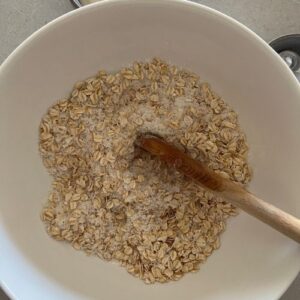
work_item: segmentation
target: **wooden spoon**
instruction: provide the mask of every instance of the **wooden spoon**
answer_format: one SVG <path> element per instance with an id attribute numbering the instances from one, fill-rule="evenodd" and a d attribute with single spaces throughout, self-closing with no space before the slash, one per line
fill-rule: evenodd
<path id="1" fill-rule="evenodd" d="M 300 220 L 293 216 L 266 202 L 258 198 L 246 190 L 238 184 L 224 178 L 210 169 L 202 163 L 190 157 L 174 146 L 166 142 L 161 138 L 151 135 L 145 135 L 139 137 L 136 141 L 137 146 L 160 158 L 163 161 L 174 167 L 179 171 L 188 177 L 195 180 L 203 186 L 218 194 L 235 206 L 240 208 L 249 214 L 269 225 L 283 234 L 300 243 Z"/>

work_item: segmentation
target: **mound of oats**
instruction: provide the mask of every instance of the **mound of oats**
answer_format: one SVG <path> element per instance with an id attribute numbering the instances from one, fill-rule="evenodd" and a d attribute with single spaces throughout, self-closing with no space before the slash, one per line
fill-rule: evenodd
<path id="1" fill-rule="evenodd" d="M 200 82 L 197 75 L 170 65 L 158 59 L 154 59 L 149 63 L 134 63 L 132 67 L 123 69 L 114 74 L 101 71 L 94 77 L 76 84 L 70 96 L 51 107 L 41 121 L 40 130 L 40 151 L 44 164 L 53 177 L 52 191 L 41 215 L 48 232 L 53 238 L 71 243 L 74 248 L 107 260 L 118 261 L 130 273 L 149 283 L 177 280 L 186 273 L 197 270 L 212 252 L 220 247 L 220 234 L 224 231 L 227 218 L 237 213 L 235 208 L 167 167 L 158 160 L 135 148 L 133 143 L 140 132 L 156 133 L 178 146 L 184 148 L 193 157 L 206 162 L 212 168 L 226 177 L 243 184 L 247 183 L 251 177 L 247 159 L 247 148 L 245 136 L 239 125 L 237 115 L 222 99 L 213 92 L 208 84 Z"/>

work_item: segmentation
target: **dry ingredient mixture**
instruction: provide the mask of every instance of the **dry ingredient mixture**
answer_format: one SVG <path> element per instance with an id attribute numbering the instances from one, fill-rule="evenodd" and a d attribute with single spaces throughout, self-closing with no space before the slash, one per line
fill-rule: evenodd
<path id="1" fill-rule="evenodd" d="M 101 71 L 94 77 L 76 84 L 70 96 L 52 106 L 42 120 L 40 127 L 40 152 L 45 166 L 53 177 L 52 191 L 41 215 L 49 235 L 56 239 L 70 242 L 74 248 L 107 260 L 118 261 L 130 273 L 149 283 L 177 280 L 188 272 L 198 270 L 200 266 L 220 245 L 220 234 L 224 231 L 227 217 L 238 214 L 236 208 L 167 167 L 163 163 L 140 150 L 135 148 L 134 142 L 138 134 L 150 131 L 183 148 L 194 158 L 204 161 L 213 169 L 224 176 L 242 184 L 247 184 L 251 176 L 247 160 L 248 149 L 245 136 L 239 125 L 237 114 L 218 96 L 213 92 L 208 84 L 200 82 L 197 75 L 170 65 L 158 59 L 154 59 L 149 63 L 134 63 L 132 67 L 123 69 L 116 73 Z"/>

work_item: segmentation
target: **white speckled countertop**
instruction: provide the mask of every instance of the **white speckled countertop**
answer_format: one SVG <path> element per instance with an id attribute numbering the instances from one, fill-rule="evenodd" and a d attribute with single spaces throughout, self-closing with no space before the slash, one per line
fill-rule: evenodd
<path id="1" fill-rule="evenodd" d="M 233 17 L 247 26 L 268 42 L 282 35 L 293 33 L 300 33 L 300 0 L 198 0 L 197 2 L 212 7 Z M 73 9 L 69 0 L 0 0 L 0 34 L 1 38 L 0 51 L 0 64 L 22 41 L 39 28 L 53 19 Z M 300 274 L 299 276 L 280 300 L 295 300 L 300 299 Z M 4 300 L 8 299 L 0 290 L 0 300 Z"/>

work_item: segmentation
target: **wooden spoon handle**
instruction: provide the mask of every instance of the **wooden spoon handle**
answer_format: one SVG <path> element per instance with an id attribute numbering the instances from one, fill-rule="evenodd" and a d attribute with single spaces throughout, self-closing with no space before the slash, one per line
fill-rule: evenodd
<path id="1" fill-rule="evenodd" d="M 249 192 L 245 190 L 240 187 L 236 188 L 232 182 L 232 188 L 228 185 L 228 189 L 224 190 L 221 194 L 227 200 L 234 205 L 240 208 L 249 214 L 264 222 L 283 234 L 287 236 L 300 243 L 300 220 L 297 218 L 285 212 L 271 204 L 264 201 Z"/>
<path id="2" fill-rule="evenodd" d="M 293 216 L 266 202 L 258 198 L 244 189 L 243 187 L 231 181 L 224 178 L 216 173 L 200 162 L 190 157 L 172 145 L 157 137 L 148 135 L 140 137 L 137 141 L 137 145 L 171 165 L 188 177 L 195 180 L 203 186 L 217 193 L 234 205 L 267 224 L 283 234 L 300 243 L 300 220 Z"/>

